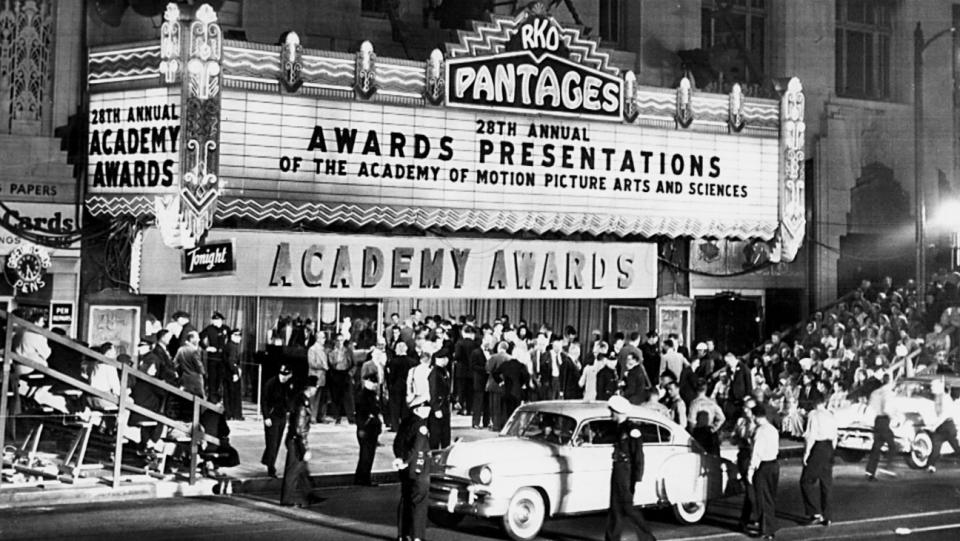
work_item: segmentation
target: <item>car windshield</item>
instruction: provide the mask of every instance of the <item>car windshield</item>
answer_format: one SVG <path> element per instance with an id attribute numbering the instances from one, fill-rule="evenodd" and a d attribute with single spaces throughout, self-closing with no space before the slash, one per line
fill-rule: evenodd
<path id="1" fill-rule="evenodd" d="M 519 411 L 513 416 L 504 429 L 503 435 L 519 437 L 561 445 L 565 445 L 569 443 L 577 424 L 573 418 L 552 412 L 532 411 Z"/>
<path id="2" fill-rule="evenodd" d="M 903 381 L 897 385 L 895 391 L 896 395 L 913 398 L 922 398 L 933 399 L 933 394 L 931 391 L 930 385 L 926 382 L 914 381 Z"/>

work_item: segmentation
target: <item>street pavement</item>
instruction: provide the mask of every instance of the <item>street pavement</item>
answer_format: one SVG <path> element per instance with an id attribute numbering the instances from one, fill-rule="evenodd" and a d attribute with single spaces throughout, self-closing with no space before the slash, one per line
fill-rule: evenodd
<path id="1" fill-rule="evenodd" d="M 360 448 L 356 438 L 356 427 L 345 420 L 340 424 L 336 424 L 328 417 L 326 422 L 312 424 L 309 439 L 311 454 L 309 469 L 313 476 L 341 477 L 354 473 Z M 238 450 L 241 465 L 220 470 L 223 474 L 234 479 L 247 480 L 263 480 L 266 476 L 266 469 L 260 462 L 264 444 L 263 426 L 254 404 L 246 403 L 244 410 L 245 419 L 241 421 L 229 421 L 231 445 Z M 486 429 L 472 429 L 470 416 L 453 415 L 451 425 L 452 440 L 472 441 L 496 436 L 496 432 Z M 379 439 L 380 446 L 377 450 L 373 467 L 373 473 L 388 474 L 393 472 L 392 463 L 393 459 L 392 444 L 395 434 L 385 430 Z M 802 446 L 800 442 L 782 439 L 781 451 L 796 454 Z M 721 454 L 726 458 L 735 460 L 736 448 L 726 444 Z M 281 444 L 281 450 L 276 462 L 278 472 L 282 473 L 285 457 L 285 449 Z M 263 483 L 253 484 L 258 487 Z"/>
<path id="2" fill-rule="evenodd" d="M 146 541 L 177 539 L 279 540 L 339 540 L 394 539 L 398 486 L 394 484 L 374 487 L 321 489 L 316 493 L 326 500 L 303 510 L 278 506 L 278 493 L 197 498 L 137 501 L 11 510 L 0 511 L 0 539 L 6 541 L 36 539 L 132 539 Z M 960 536 L 960 464 L 949 457 L 935 475 L 908 469 L 899 458 L 891 464 L 884 464 L 879 482 L 868 483 L 863 476 L 863 464 L 838 464 L 835 470 L 835 523 L 830 527 L 798 525 L 802 512 L 798 481 L 801 467 L 797 459 L 784 461 L 778 496 L 779 540 L 844 539 L 883 540 L 906 539 L 957 540 Z M 739 510 L 739 496 L 712 503 L 703 522 L 692 526 L 678 526 L 666 512 L 645 512 L 659 540 L 734 540 L 746 538 L 733 530 Z M 604 513 L 548 520 L 540 539 L 559 541 L 600 541 L 603 537 Z M 481 540 L 506 539 L 496 522 L 467 518 L 455 531 L 429 527 L 427 540 Z M 897 528 L 908 528 L 911 535 L 895 535 Z"/>

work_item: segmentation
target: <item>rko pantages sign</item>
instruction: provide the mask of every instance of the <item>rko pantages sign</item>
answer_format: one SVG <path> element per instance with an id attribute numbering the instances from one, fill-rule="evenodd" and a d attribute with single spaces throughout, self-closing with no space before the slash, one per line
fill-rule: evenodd
<path id="1" fill-rule="evenodd" d="M 581 39 L 577 30 L 563 28 L 553 18 L 543 14 L 529 13 L 519 22 L 509 19 L 497 20 L 501 30 L 494 40 L 487 36 L 487 46 L 472 47 L 468 52 L 454 47 L 449 51 L 454 57 L 461 51 L 469 56 L 451 58 L 446 64 L 446 102 L 447 106 L 480 109 L 540 111 L 557 114 L 596 117 L 617 121 L 621 119 L 623 82 L 614 69 L 606 69 L 606 58 L 595 51 L 595 44 Z M 589 58 L 597 68 L 586 65 Z"/>
<path id="2" fill-rule="evenodd" d="M 273 235 L 255 231 L 214 231 L 200 257 L 215 269 L 218 250 L 232 239 L 241 273 L 204 275 L 202 289 L 238 295 L 301 297 L 325 296 L 379 298 L 402 297 L 437 298 L 651 298 L 656 296 L 656 243 L 613 243 L 556 241 L 522 241 L 506 239 L 473 239 L 288 233 Z M 178 268 L 177 261 L 163 245 L 158 231 L 152 228 L 145 231 L 140 292 L 144 293 L 187 294 L 197 292 L 197 281 L 181 279 L 196 276 L 196 270 L 208 268 L 201 262 L 192 270 Z"/>

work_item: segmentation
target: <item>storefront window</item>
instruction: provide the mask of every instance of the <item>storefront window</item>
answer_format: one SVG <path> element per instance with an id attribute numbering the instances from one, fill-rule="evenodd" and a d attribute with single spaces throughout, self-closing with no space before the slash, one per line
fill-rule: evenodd
<path id="1" fill-rule="evenodd" d="M 835 60 L 837 89 L 838 95 L 866 99 L 886 99 L 890 97 L 890 61 L 892 26 L 891 19 L 892 3 L 886 1 L 864 0 L 838 0 L 836 6 L 836 56 Z"/>
<path id="2" fill-rule="evenodd" d="M 701 48 L 708 52 L 711 66 L 718 74 L 718 80 L 707 86 L 716 86 L 711 91 L 727 92 L 730 85 L 737 83 L 744 85 L 758 85 L 762 83 L 765 59 L 765 25 L 768 9 L 766 0 L 704 0 L 701 19 Z M 744 92 L 750 93 L 750 88 L 744 88 Z"/>
<path id="3" fill-rule="evenodd" d="M 621 0 L 599 0 L 599 14 L 598 29 L 601 40 L 608 43 L 616 44 L 620 43 L 621 35 L 622 15 Z"/>

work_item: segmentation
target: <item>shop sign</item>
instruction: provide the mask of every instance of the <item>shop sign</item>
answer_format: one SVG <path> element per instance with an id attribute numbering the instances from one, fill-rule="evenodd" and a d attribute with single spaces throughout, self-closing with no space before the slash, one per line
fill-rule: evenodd
<path id="1" fill-rule="evenodd" d="M 111 193 L 115 194 L 176 193 L 179 157 L 181 122 L 180 98 L 176 90 L 165 88 L 111 92 L 91 94 L 88 121 L 88 193 L 94 194 Z"/>
<path id="2" fill-rule="evenodd" d="M 182 251 L 182 264 L 181 271 L 185 277 L 191 277 L 233 273 L 235 269 L 234 246 L 233 241 L 224 241 L 210 242 L 194 248 Z"/>
<path id="3" fill-rule="evenodd" d="M 579 38 L 579 32 L 563 28 L 550 16 L 529 14 L 514 26 L 509 19 L 501 24 L 501 36 L 477 36 L 492 43 L 503 42 L 502 48 L 491 49 L 497 54 L 453 58 L 447 61 L 446 102 L 448 106 L 491 110 L 521 110 L 621 121 L 622 115 L 623 80 L 614 73 L 601 71 L 581 63 L 582 56 L 572 54 L 569 40 Z"/>
<path id="4" fill-rule="evenodd" d="M 78 222 L 76 216 L 76 209 L 75 205 L 10 202 L 5 202 L 0 208 L 0 255 L 8 254 L 28 243 L 21 234 L 28 233 L 53 236 L 76 232 L 78 228 Z M 47 249 L 52 257 L 70 255 L 78 257 L 80 244 L 78 241 L 67 247 Z"/>
<path id="5" fill-rule="evenodd" d="M 49 322 L 51 327 L 58 327 L 68 332 L 72 336 L 74 320 L 74 313 L 75 307 L 73 302 L 51 302 L 50 307 L 50 317 Z"/>
<path id="6" fill-rule="evenodd" d="M 164 247 L 158 231 L 152 227 L 145 234 L 141 268 L 150 270 L 142 274 L 140 290 L 145 294 L 196 294 L 198 290 L 256 296 L 382 298 L 399 297 L 436 298 L 652 298 L 657 294 L 657 273 L 656 243 L 620 242 L 530 241 L 523 240 L 368 236 L 244 231 L 210 232 L 211 243 L 220 243 L 227 234 L 235 241 L 237 259 L 243 261 L 244 272 L 228 276 L 204 277 L 202 284 L 193 280 L 184 281 L 172 251 Z"/>

